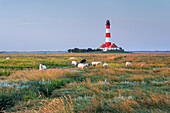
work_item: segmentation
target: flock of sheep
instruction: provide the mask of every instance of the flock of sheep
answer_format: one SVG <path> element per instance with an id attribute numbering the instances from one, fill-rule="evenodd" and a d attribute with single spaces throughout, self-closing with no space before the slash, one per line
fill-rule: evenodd
<path id="1" fill-rule="evenodd" d="M 79 62 L 81 63 L 75 62 L 77 61 L 72 61 L 71 64 L 78 67 L 78 69 L 84 69 L 84 68 L 89 66 L 88 62 L 87 64 L 85 59 L 84 59 Z M 100 65 L 98 64 L 102 64 L 102 62 L 100 61 L 93 61 L 90 65 L 95 66 Z M 39 70 L 44 70 L 48 68 L 44 65 L 40 64 L 39 66 Z M 125 66 L 126 65 L 127 66 L 131 66 L 131 63 L 130 62 L 126 62 Z M 106 63 L 103 63 L 104 68 L 105 67 L 106 67 L 110 66 Z M 75 57 L 71 57 L 70 59 L 75 59 Z"/>
<path id="2" fill-rule="evenodd" d="M 84 62 L 86 62 L 86 61 L 84 58 L 83 61 L 82 59 L 80 63 L 75 62 L 77 61 L 72 61 L 72 65 L 74 65 L 78 67 L 78 69 L 84 69 L 84 68 L 89 66 L 89 64 Z M 94 61 L 90 64 L 93 66 L 96 66 L 102 63 L 101 61 Z M 44 65 L 40 64 L 39 66 L 39 70 L 45 70 L 48 68 Z M 126 62 L 125 66 L 126 65 L 127 66 L 131 66 L 131 63 L 130 62 Z M 103 66 L 108 67 L 109 65 L 107 63 L 103 63 Z M 68 59 L 75 59 L 75 57 L 71 57 Z M 8 57 L 5 59 L 9 60 L 11 58 Z"/>
<path id="3" fill-rule="evenodd" d="M 79 65 L 76 61 L 72 61 L 72 64 L 78 67 L 78 69 L 84 69 L 84 68 L 89 66 L 89 64 L 87 63 L 81 63 L 80 61 Z M 100 64 L 103 63 L 99 61 L 95 61 L 90 64 L 93 66 L 95 66 Z M 106 63 L 104 63 L 103 66 L 108 66 L 108 64 Z"/>
<path id="4" fill-rule="evenodd" d="M 84 69 L 84 68 L 89 66 L 89 64 L 87 63 L 81 63 L 80 61 L 79 65 L 76 61 L 72 61 L 72 65 L 74 65 L 78 67 L 78 69 Z M 102 63 L 101 61 L 95 61 L 90 64 L 93 66 L 94 66 L 98 65 Z M 130 62 L 126 62 L 126 66 L 131 66 L 131 63 Z M 106 67 L 110 66 L 106 63 L 103 63 L 104 68 L 105 67 Z"/>

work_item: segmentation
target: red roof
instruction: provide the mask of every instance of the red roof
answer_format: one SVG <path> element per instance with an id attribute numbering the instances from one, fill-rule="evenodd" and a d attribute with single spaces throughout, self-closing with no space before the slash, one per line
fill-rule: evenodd
<path id="1" fill-rule="evenodd" d="M 104 43 L 97 49 L 100 49 L 105 48 L 105 44 Z"/>
<path id="2" fill-rule="evenodd" d="M 111 48 L 119 48 L 113 43 L 108 47 Z"/>

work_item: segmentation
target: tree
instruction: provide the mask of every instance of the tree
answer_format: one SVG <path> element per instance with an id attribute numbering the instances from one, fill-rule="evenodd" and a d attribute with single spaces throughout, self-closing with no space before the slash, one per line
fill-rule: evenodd
<path id="1" fill-rule="evenodd" d="M 93 51 L 92 48 L 88 48 L 87 51 Z"/>
<path id="2" fill-rule="evenodd" d="M 69 54 L 71 51 L 72 53 L 72 49 L 68 49 Z"/>
<path id="3" fill-rule="evenodd" d="M 79 48 L 75 48 L 74 47 L 73 52 L 79 52 Z"/>

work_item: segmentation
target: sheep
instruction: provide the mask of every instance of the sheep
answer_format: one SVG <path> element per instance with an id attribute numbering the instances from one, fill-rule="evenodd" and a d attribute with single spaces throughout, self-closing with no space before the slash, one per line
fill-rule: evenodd
<path id="1" fill-rule="evenodd" d="M 72 64 L 76 66 L 77 64 L 77 62 L 76 61 L 72 61 Z"/>
<path id="2" fill-rule="evenodd" d="M 11 58 L 7 57 L 6 60 L 9 60 Z"/>
<path id="3" fill-rule="evenodd" d="M 75 59 L 75 57 L 71 57 L 68 59 Z"/>
<path id="4" fill-rule="evenodd" d="M 131 63 L 130 62 L 126 62 L 125 66 L 126 65 L 127 66 L 131 66 Z"/>
<path id="5" fill-rule="evenodd" d="M 88 66 L 87 62 L 86 64 L 80 63 L 78 65 L 78 69 L 83 69 Z"/>
<path id="6" fill-rule="evenodd" d="M 78 65 L 78 69 L 84 69 L 85 67 L 85 65 L 81 63 L 79 64 Z"/>
<path id="7" fill-rule="evenodd" d="M 39 70 L 46 70 L 48 68 L 44 65 L 40 64 L 39 66 Z"/>
<path id="8" fill-rule="evenodd" d="M 106 63 L 104 63 L 103 66 L 108 67 L 108 64 Z"/>
<path id="9" fill-rule="evenodd" d="M 42 70 L 42 64 L 39 65 L 39 70 Z"/>
<path id="10" fill-rule="evenodd" d="M 102 63 L 103 62 L 92 62 L 92 66 L 95 66 Z"/>
<path id="11" fill-rule="evenodd" d="M 84 59 L 79 62 L 81 63 L 85 63 L 86 61 L 86 59 Z"/>

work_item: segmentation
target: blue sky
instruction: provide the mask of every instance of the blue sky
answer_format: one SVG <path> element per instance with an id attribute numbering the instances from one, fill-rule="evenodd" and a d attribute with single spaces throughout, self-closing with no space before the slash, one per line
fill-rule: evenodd
<path id="1" fill-rule="evenodd" d="M 97 48 L 104 42 L 105 38 L 105 23 L 108 18 L 111 22 L 111 41 L 114 42 L 126 50 L 170 50 L 170 0 L 0 0 L 0 50 L 65 50 L 76 47 L 81 48 Z"/>

